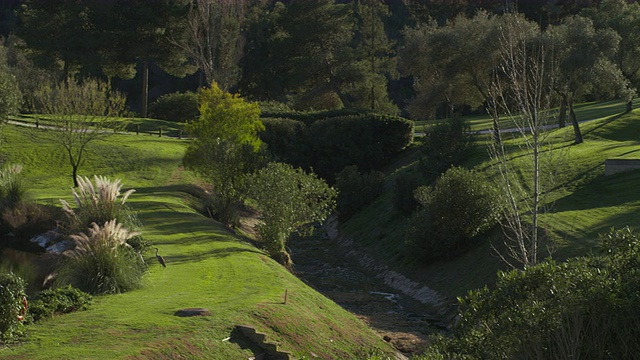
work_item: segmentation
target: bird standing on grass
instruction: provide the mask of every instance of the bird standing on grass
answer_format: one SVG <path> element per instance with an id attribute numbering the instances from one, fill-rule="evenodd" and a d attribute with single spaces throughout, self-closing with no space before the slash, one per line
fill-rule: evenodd
<path id="1" fill-rule="evenodd" d="M 166 264 L 164 258 L 158 254 L 159 249 L 157 248 L 155 248 L 156 252 L 155 256 L 158 261 L 162 266 L 166 268 Z"/>

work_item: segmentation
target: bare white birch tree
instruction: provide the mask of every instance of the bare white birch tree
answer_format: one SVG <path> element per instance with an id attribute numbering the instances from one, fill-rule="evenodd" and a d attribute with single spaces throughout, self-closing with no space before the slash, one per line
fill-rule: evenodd
<path id="1" fill-rule="evenodd" d="M 513 120 L 513 140 L 508 142 L 504 134 L 503 141 L 492 141 L 489 151 L 506 199 L 502 223 L 504 235 L 504 250 L 498 250 L 500 257 L 512 267 L 536 265 L 539 261 L 548 239 L 540 230 L 541 226 L 540 216 L 545 210 L 545 197 L 549 192 L 556 178 L 561 151 L 554 149 L 550 137 L 553 133 L 547 130 L 557 113 L 551 108 L 554 104 L 553 87 L 557 69 L 553 61 L 552 50 L 547 44 L 539 27 L 518 15 L 506 15 L 501 35 L 501 44 L 502 56 L 491 90 L 491 108 L 493 114 L 501 114 L 505 120 L 509 119 Z"/>
<path id="2" fill-rule="evenodd" d="M 193 0 L 185 24 L 186 31 L 184 38 L 172 38 L 172 43 L 178 47 L 194 61 L 196 66 L 202 71 L 204 83 L 208 85 L 213 81 L 217 82 L 222 89 L 227 90 L 236 83 L 240 75 L 238 64 L 244 45 L 244 37 L 242 33 L 242 27 L 250 5 L 250 0 Z"/>

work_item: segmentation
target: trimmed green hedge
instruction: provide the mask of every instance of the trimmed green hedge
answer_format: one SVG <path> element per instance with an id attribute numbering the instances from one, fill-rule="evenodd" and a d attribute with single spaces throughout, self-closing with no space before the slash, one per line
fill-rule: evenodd
<path id="1" fill-rule="evenodd" d="M 355 165 L 363 172 L 380 169 L 398 153 L 407 147 L 413 140 L 413 122 L 396 116 L 366 114 L 362 115 L 330 118 L 314 122 L 309 128 L 308 136 L 311 153 L 310 165 L 317 174 L 333 183 L 336 174 L 346 166 Z"/>
<path id="2" fill-rule="evenodd" d="M 150 114 L 153 118 L 177 122 L 181 122 L 185 123 L 195 119 L 199 116 L 198 99 L 198 95 L 193 92 L 188 92 L 182 93 L 176 92 L 174 93 L 166 94 L 158 98 L 150 107 Z"/>
<path id="3" fill-rule="evenodd" d="M 267 143 L 274 157 L 278 160 L 308 169 L 312 169 L 317 174 L 332 183 L 337 173 L 347 166 L 354 165 L 364 172 L 380 169 L 399 152 L 406 148 L 413 140 L 413 122 L 402 117 L 364 113 L 358 115 L 326 117 L 329 112 L 319 112 L 313 114 L 309 113 L 304 121 L 287 118 L 269 118 L 263 119 L 266 129 L 261 135 L 262 140 Z M 303 125 L 312 119 L 316 119 L 308 125 Z"/>

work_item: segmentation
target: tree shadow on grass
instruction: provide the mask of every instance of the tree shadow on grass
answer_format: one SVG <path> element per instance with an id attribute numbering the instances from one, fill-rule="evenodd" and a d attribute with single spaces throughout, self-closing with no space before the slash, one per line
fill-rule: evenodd
<path id="1" fill-rule="evenodd" d="M 167 266 L 171 266 L 171 264 L 178 264 L 198 262 L 210 259 L 223 258 L 234 254 L 245 253 L 252 253 L 264 255 L 262 251 L 245 247 L 226 247 L 224 248 L 214 249 L 207 251 L 196 253 L 191 253 L 183 255 L 172 255 L 164 256 Z M 150 259 L 147 261 L 155 261 L 155 259 Z"/>
<path id="2" fill-rule="evenodd" d="M 159 186 L 144 187 L 140 188 L 136 188 L 136 193 L 150 195 L 148 194 L 166 193 L 170 193 L 174 194 L 183 193 L 198 197 L 206 195 L 205 190 L 194 184 L 184 183 L 182 184 L 175 184 Z"/>
<path id="3" fill-rule="evenodd" d="M 583 136 L 598 132 L 597 135 L 603 138 L 614 141 L 633 141 L 637 140 L 640 133 L 640 127 L 636 121 L 624 121 L 611 126 L 611 123 L 630 113 L 625 112 L 612 116 L 600 122 L 595 126 L 583 132 Z"/>

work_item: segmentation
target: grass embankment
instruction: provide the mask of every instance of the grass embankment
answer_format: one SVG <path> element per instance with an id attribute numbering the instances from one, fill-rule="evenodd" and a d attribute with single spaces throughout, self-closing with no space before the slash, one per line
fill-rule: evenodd
<path id="1" fill-rule="evenodd" d="M 362 322 L 323 296 L 308 287 L 252 245 L 233 235 L 218 223 L 199 214 L 190 207 L 194 188 L 187 174 L 179 169 L 186 141 L 140 135 L 113 135 L 96 143 L 80 170 L 81 175 L 97 174 L 123 179 L 124 187 L 137 189 L 128 200 L 144 225 L 142 234 L 157 246 L 167 262 L 167 268 L 162 268 L 156 263 L 151 250 L 145 257 L 150 267 L 142 289 L 123 294 L 96 297 L 89 310 L 56 317 L 28 327 L 28 336 L 25 342 L 0 349 L 0 358 L 23 359 L 100 359 L 133 358 L 167 359 L 178 358 L 243 359 L 261 352 L 231 333 L 235 324 L 252 325 L 299 358 L 312 358 L 337 359 L 362 358 L 360 351 L 377 347 L 389 353 L 390 347 Z M 57 203 L 59 198 L 71 200 L 71 185 L 70 168 L 64 155 L 42 137 L 41 130 L 9 126 L 4 128 L 3 154 L 6 162 L 23 164 L 25 178 L 38 202 Z M 173 315 L 178 309 L 192 307 L 207 307 L 213 315 L 209 317 L 180 318 Z M 285 290 L 288 294 L 287 304 L 282 304 Z"/>
<path id="2" fill-rule="evenodd" d="M 640 213 L 640 170 L 604 177 L 604 160 L 610 158 L 640 158 L 640 109 L 627 114 L 623 113 L 625 106 L 620 100 L 600 103 L 588 103 L 577 106 L 579 120 L 591 120 L 580 125 L 584 136 L 584 144 L 573 145 L 573 130 L 571 126 L 551 131 L 555 145 L 562 153 L 557 187 L 547 197 L 549 210 L 542 219 L 542 226 L 553 239 L 553 258 L 560 260 L 570 257 L 596 252 L 598 235 L 607 231 L 612 227 L 635 226 Z M 457 258 L 425 266 L 415 263 L 401 251 L 405 231 L 409 225 L 408 218 L 397 215 L 393 209 L 391 192 L 395 175 L 401 172 L 418 172 L 417 163 L 420 153 L 415 149 L 410 149 L 388 169 L 389 191 L 341 227 L 343 233 L 384 260 L 451 298 L 465 294 L 468 290 L 492 284 L 497 270 L 507 269 L 492 248 L 491 243 L 500 248 L 500 230 L 495 231 L 468 252 Z M 488 135 L 476 135 L 476 143 L 474 151 L 464 166 L 486 172 L 490 165 L 487 149 Z M 471 118 L 473 131 L 490 127 L 489 119 Z M 508 146 L 517 147 L 519 141 L 510 135 L 505 137 Z M 526 176 L 528 170 L 524 167 L 520 170 Z"/>

